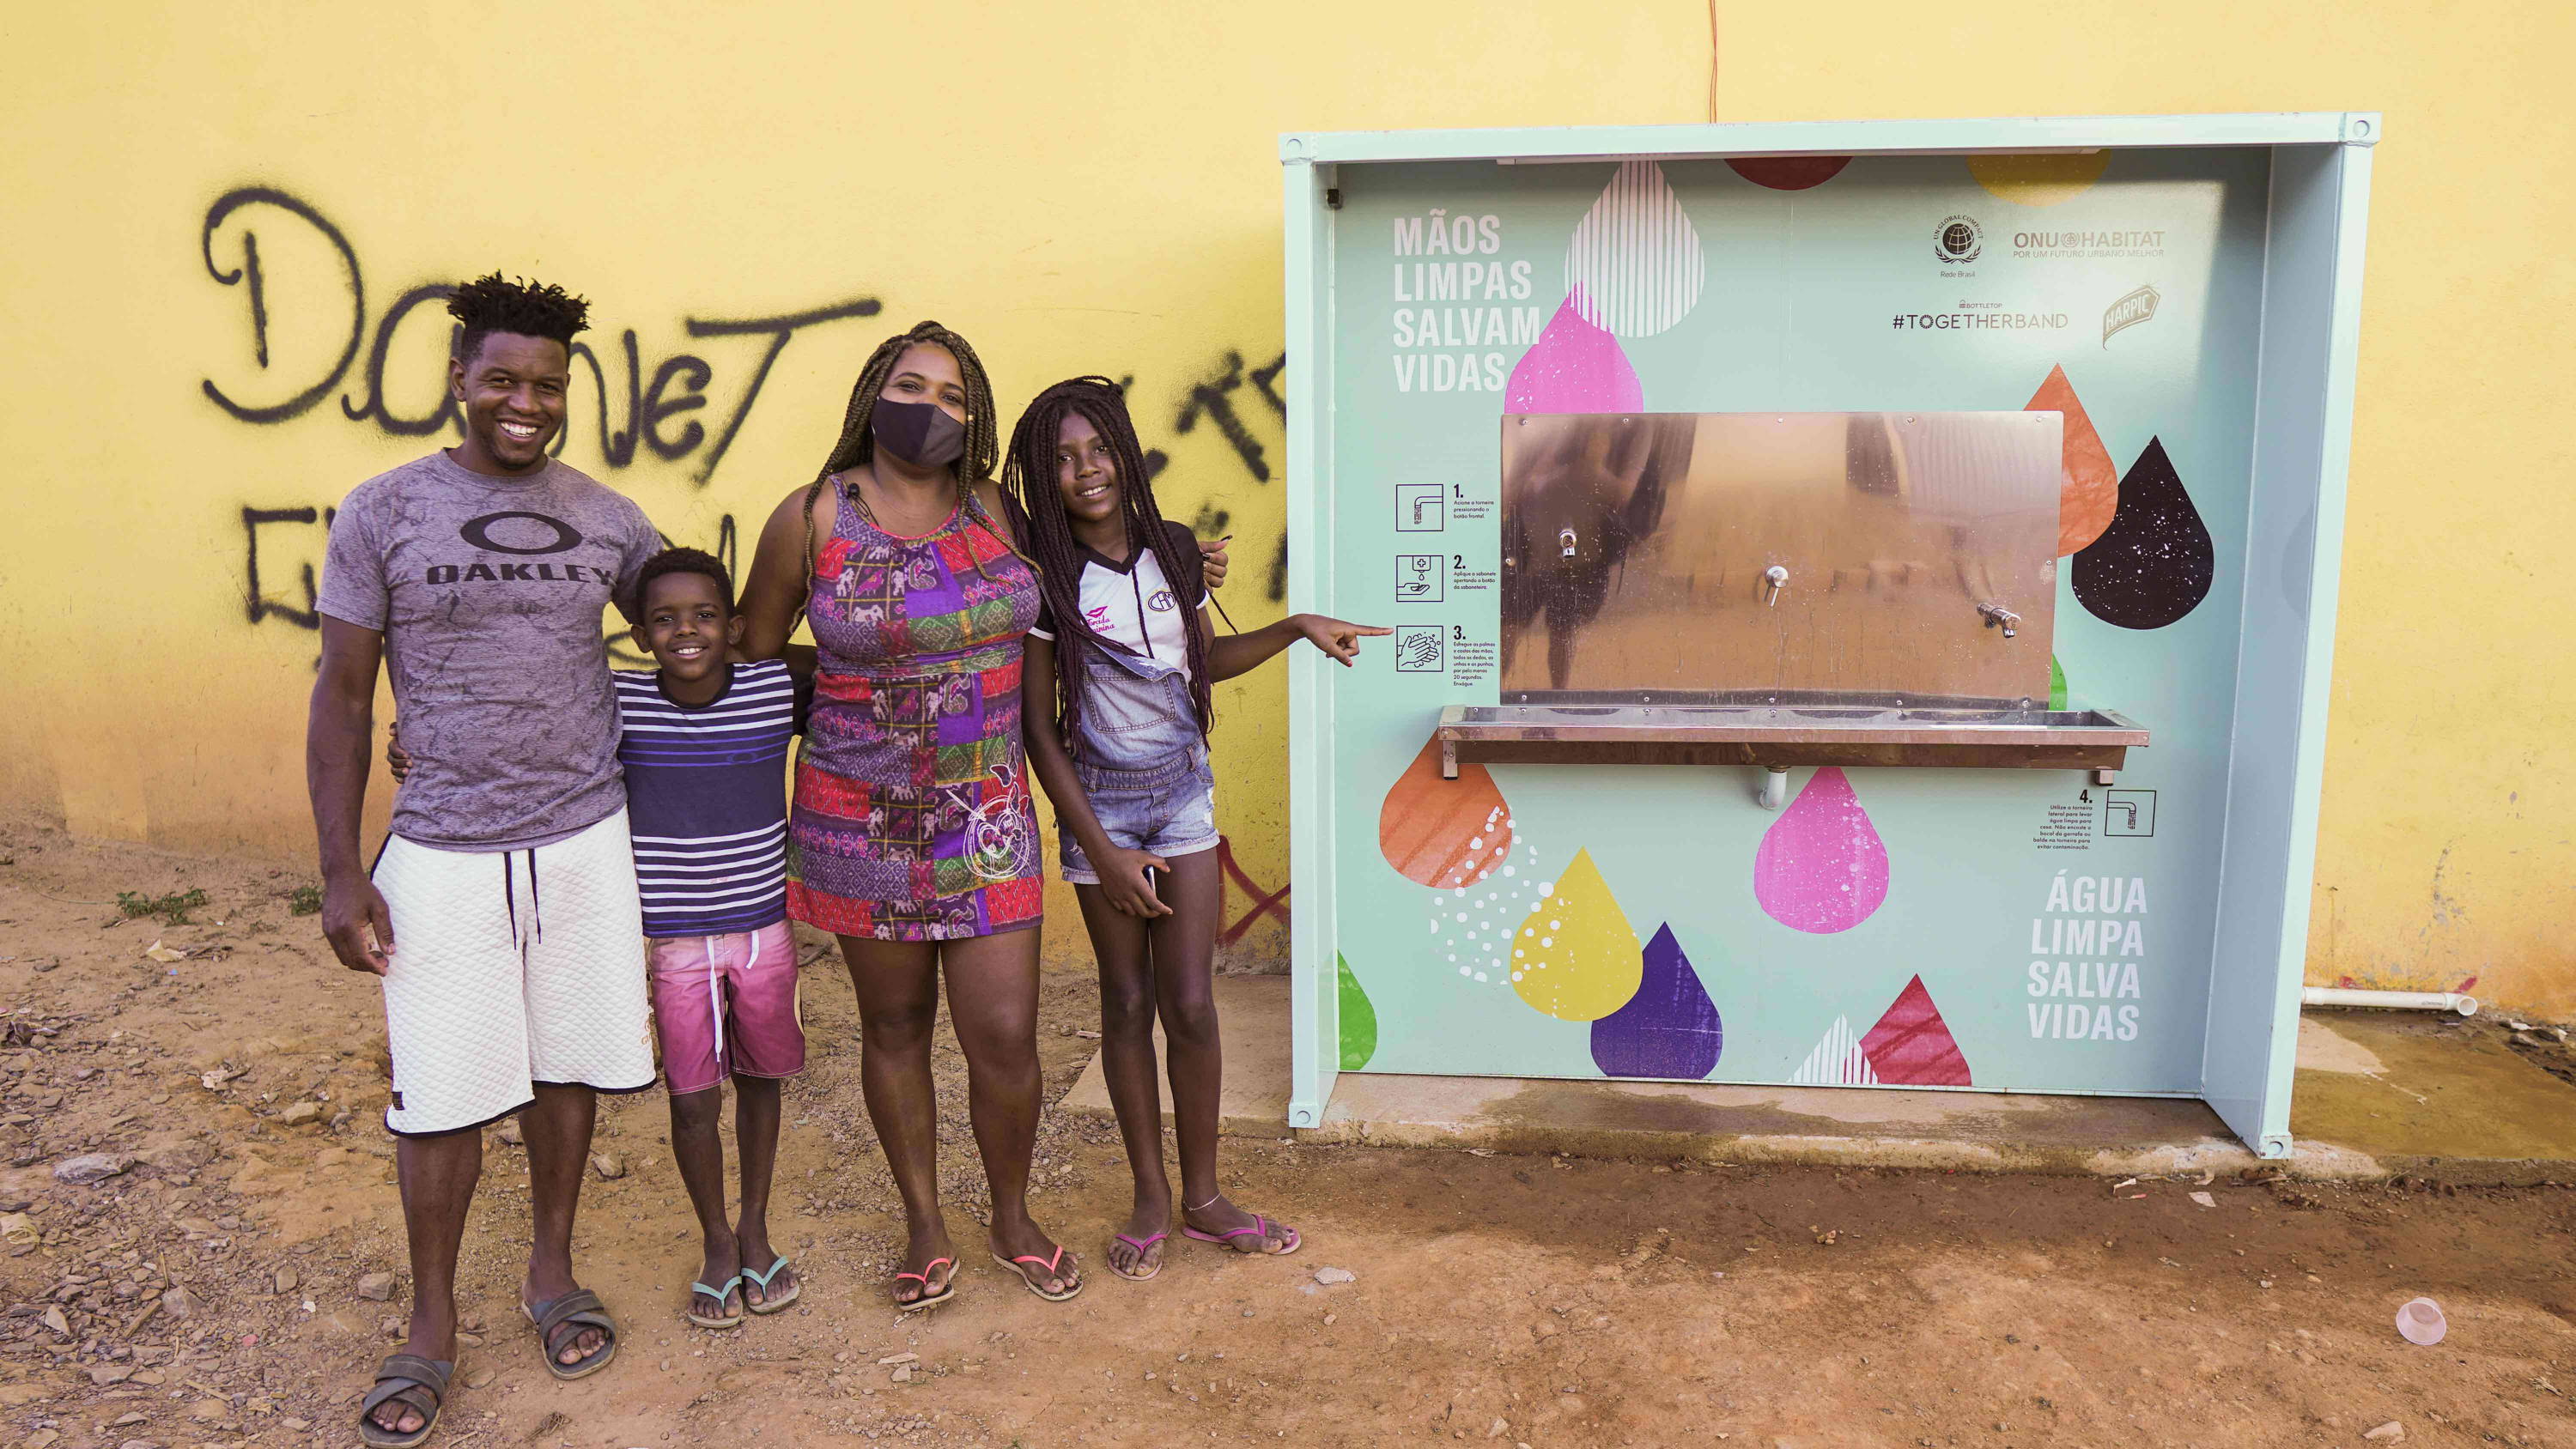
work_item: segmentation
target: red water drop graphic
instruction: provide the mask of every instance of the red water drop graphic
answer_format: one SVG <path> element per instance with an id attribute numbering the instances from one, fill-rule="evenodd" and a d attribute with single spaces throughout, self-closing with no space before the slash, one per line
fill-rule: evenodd
<path id="1" fill-rule="evenodd" d="M 1859 1044 L 1881 1085 L 1971 1086 L 1971 1071 L 1918 974 L 1910 982 Z"/>
<path id="2" fill-rule="evenodd" d="M 1829 934 L 1851 929 L 1877 911 L 1889 887 L 1889 865 L 1884 845 L 1840 767 L 1821 767 L 1762 838 L 1754 862 L 1754 890 L 1762 909 L 1780 923 L 1808 933 Z"/>
<path id="3" fill-rule="evenodd" d="M 1792 191 L 1809 189 L 1833 178 L 1851 162 L 1850 156 L 1797 156 L 1761 158 L 1728 159 L 1726 164 L 1745 180 L 1770 189 Z"/>
<path id="4" fill-rule="evenodd" d="M 1514 369 L 1507 385 L 1505 412 L 1533 414 L 1641 411 L 1643 407 L 1641 383 L 1613 334 L 1584 320 L 1571 293 Z"/>
<path id="5" fill-rule="evenodd" d="M 2060 411 L 2063 416 L 2061 511 L 2057 556 L 2071 555 L 2096 540 L 2112 522 L 2118 505 L 2118 470 L 2061 367 L 2056 365 L 2024 408 L 2031 411 Z"/>

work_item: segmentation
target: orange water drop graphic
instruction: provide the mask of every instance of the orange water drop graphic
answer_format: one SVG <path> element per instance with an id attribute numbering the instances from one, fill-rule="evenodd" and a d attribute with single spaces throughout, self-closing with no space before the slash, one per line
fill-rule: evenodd
<path id="1" fill-rule="evenodd" d="M 1515 989 L 1530 1007 L 1561 1020 L 1590 1022 L 1617 1011 L 1637 994 L 1642 978 L 1643 958 L 1641 944 L 1587 851 L 1579 851 L 1556 882 L 1541 887 L 1542 898 L 1511 940 L 1508 964 Z"/>
<path id="2" fill-rule="evenodd" d="M 1439 742 L 1429 741 L 1387 793 L 1381 806 L 1380 841 L 1382 857 L 1400 874 L 1422 885 L 1449 890 L 1478 882 L 1507 861 L 1515 839 L 1509 807 L 1485 766 L 1462 763 L 1456 781 L 1441 777 Z"/>
<path id="3" fill-rule="evenodd" d="M 1784 925 L 1815 935 L 1846 931 L 1866 920 L 1882 903 L 1889 887 L 1889 863 L 1884 845 L 1840 767 L 1821 767 L 1762 838 L 1754 862 L 1754 893 L 1765 912 Z"/>
<path id="4" fill-rule="evenodd" d="M 2072 554 L 2087 546 L 2111 524 L 2118 504 L 2119 475 L 2114 463 L 2061 366 L 2054 367 L 2024 408 L 2030 411 L 2057 411 L 2063 413 L 2060 534 L 2056 552 L 2060 557 Z"/>

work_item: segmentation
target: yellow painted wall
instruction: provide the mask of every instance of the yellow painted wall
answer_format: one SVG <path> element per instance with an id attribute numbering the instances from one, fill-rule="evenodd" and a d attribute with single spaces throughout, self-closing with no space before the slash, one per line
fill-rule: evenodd
<path id="1" fill-rule="evenodd" d="M 5 484 L 18 530 L 0 568 L 0 644 L 17 664 L 0 800 L 58 813 L 78 832 L 296 856 L 306 852 L 300 730 L 316 639 L 297 619 L 323 529 L 292 517 L 430 445 L 367 418 L 369 355 L 388 308 L 413 287 L 497 267 L 561 280 L 593 297 L 614 429 L 626 427 L 629 328 L 645 386 L 675 354 L 705 360 L 707 403 L 661 424 L 682 454 L 605 461 L 591 395 L 577 391 L 569 460 L 632 494 L 675 539 L 712 545 L 727 514 L 752 531 L 781 492 L 813 474 L 859 360 L 886 331 L 934 315 L 978 342 L 1006 408 L 1065 374 L 1130 375 L 1147 441 L 1172 457 L 1159 492 L 1176 518 L 1223 510 L 1236 537 L 1235 618 L 1261 622 L 1282 527 L 1280 415 L 1261 378 L 1280 350 L 1276 135 L 1280 130 L 1687 121 L 1709 116 L 1710 13 L 1698 3 L 1217 4 L 629 4 L 102 6 L 35 11 L 12 24 L 0 113 L 6 119 Z M 2576 32 L 2559 5 L 2072 3 L 1984 12 L 1877 0 L 1833 7 L 1717 5 L 1717 119 L 2378 108 L 2384 112 L 2312 972 L 2422 985 L 2480 975 L 2482 996 L 2576 1015 L 2576 962 L 2551 927 L 2569 906 L 2576 787 L 2554 758 L 2576 701 L 2557 634 L 2576 597 L 2558 548 L 2576 535 L 2565 435 L 2576 152 L 2553 105 Z M 1276 669 L 1221 695 L 1223 820 L 1244 875 L 1265 894 L 1285 884 L 1282 684 Z M 227 415 L 205 385 L 247 406 L 279 403 L 323 379 L 353 326 L 345 269 L 315 227 L 268 203 L 241 207 L 212 236 L 215 265 L 241 268 L 245 231 L 259 236 L 268 361 L 256 357 L 248 283 L 218 283 L 199 249 L 209 206 L 240 187 L 273 187 L 331 222 L 357 257 L 365 300 L 358 356 L 309 412 L 260 426 Z M 433 302 L 396 328 L 382 368 L 394 417 L 433 408 L 442 325 Z M 774 318 L 865 299 L 883 311 L 798 329 L 744 411 L 766 335 L 691 335 L 689 324 Z M 739 432 L 709 475 L 713 436 L 740 412 Z M 1275 920 L 1243 947 L 1276 952 Z"/>

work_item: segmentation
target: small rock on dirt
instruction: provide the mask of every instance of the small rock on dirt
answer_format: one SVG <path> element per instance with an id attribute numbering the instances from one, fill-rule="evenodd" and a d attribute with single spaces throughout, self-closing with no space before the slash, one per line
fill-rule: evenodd
<path id="1" fill-rule="evenodd" d="M 2402 1423 L 2393 1420 L 2381 1424 L 2365 1432 L 2362 1437 L 2367 1440 L 2386 1442 L 2400 1442 L 2406 1434 Z"/>
<path id="2" fill-rule="evenodd" d="M 383 1302 L 390 1301 L 393 1296 L 397 1281 L 394 1274 L 387 1272 L 377 1272 L 362 1275 L 355 1286 L 359 1297 L 372 1301 Z"/>
<path id="3" fill-rule="evenodd" d="M 97 1365 L 88 1371 L 94 1386 L 99 1387 L 106 1387 L 123 1382 L 130 1377 L 133 1371 L 129 1365 Z"/>
<path id="4" fill-rule="evenodd" d="M 624 1177 L 628 1170 L 625 1160 L 619 1154 L 602 1152 L 592 1155 L 592 1166 L 602 1180 L 615 1180 Z"/>
<path id="5" fill-rule="evenodd" d="M 320 1104 L 310 1101 L 298 1101 L 278 1113 L 275 1119 L 280 1125 L 292 1127 L 316 1124 L 323 1114 Z"/>
<path id="6" fill-rule="evenodd" d="M 496 1135 L 500 1141 L 508 1145 L 519 1146 L 524 1144 L 523 1134 L 516 1118 L 503 1120 L 498 1129 Z"/>
<path id="7" fill-rule="evenodd" d="M 2204 1208 L 2214 1208 L 2216 1205 L 2213 1194 L 2203 1191 L 2195 1191 L 2187 1194 L 2191 1201 Z"/>
<path id="8" fill-rule="evenodd" d="M 1336 1285 L 1354 1282 L 1357 1275 L 1350 1270 L 1332 1266 L 1326 1266 L 1318 1269 L 1313 1276 L 1316 1283 L 1326 1285 Z"/>
<path id="9" fill-rule="evenodd" d="M 67 1317 L 58 1305 L 46 1309 L 41 1316 L 40 1321 L 58 1335 L 67 1338 L 71 1336 L 71 1330 Z"/>
<path id="10" fill-rule="evenodd" d="M 193 1295 L 184 1286 L 172 1286 L 160 1295 L 161 1309 L 175 1319 L 185 1319 L 193 1316 L 199 1305 Z"/>
<path id="11" fill-rule="evenodd" d="M 281 1295 L 293 1292 L 299 1286 L 300 1278 L 296 1269 L 291 1266 L 283 1266 L 275 1270 L 272 1280 L 272 1291 Z"/>
<path id="12" fill-rule="evenodd" d="M 116 1153 L 92 1153 L 74 1157 L 56 1165 L 52 1171 L 56 1180 L 73 1185 L 90 1185 L 130 1170 L 136 1160 L 128 1155 Z"/>
<path id="13" fill-rule="evenodd" d="M 497 1370 L 489 1366 L 475 1368 L 466 1377 L 467 1387 L 478 1389 L 485 1387 L 497 1376 Z"/>

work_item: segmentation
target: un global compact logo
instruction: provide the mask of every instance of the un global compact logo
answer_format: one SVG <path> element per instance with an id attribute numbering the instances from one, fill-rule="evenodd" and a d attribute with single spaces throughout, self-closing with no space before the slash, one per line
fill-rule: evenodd
<path id="1" fill-rule="evenodd" d="M 1954 215 L 1945 219 L 1936 230 L 1935 255 L 1943 264 L 1958 265 L 1976 260 L 1982 250 L 1982 230 L 1974 218 L 1964 215 Z"/>

